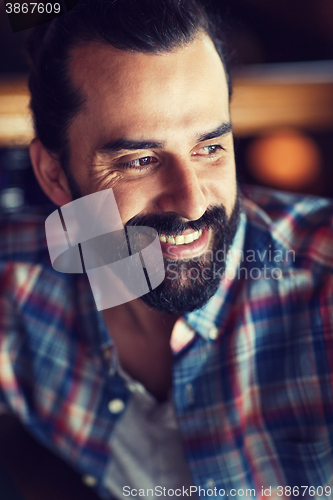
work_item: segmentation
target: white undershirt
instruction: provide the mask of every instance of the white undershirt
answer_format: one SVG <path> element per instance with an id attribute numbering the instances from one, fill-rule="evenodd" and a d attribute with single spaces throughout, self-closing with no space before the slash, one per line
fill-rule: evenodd
<path id="1" fill-rule="evenodd" d="M 164 498 L 164 494 L 155 496 L 155 486 L 173 490 L 187 488 L 189 494 L 189 489 L 193 482 L 184 453 L 171 392 L 167 401 L 160 403 L 148 392 L 142 384 L 132 379 L 120 366 L 118 361 L 117 371 L 125 380 L 132 393 L 131 397 L 124 414 L 117 425 L 111 439 L 112 459 L 106 471 L 104 484 L 114 498 L 139 500 L 131 495 L 124 495 L 122 487 L 127 486 L 138 491 L 138 497 L 151 499 Z M 148 488 L 153 489 L 145 496 L 140 495 L 139 489 L 143 489 L 145 494 Z M 196 498 L 193 493 L 192 499 Z M 182 498 L 183 494 L 177 497 Z"/>

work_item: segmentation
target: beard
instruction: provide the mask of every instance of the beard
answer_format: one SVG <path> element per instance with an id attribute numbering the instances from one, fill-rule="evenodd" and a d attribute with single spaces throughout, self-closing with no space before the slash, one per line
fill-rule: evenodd
<path id="1" fill-rule="evenodd" d="M 147 226 L 153 228 L 160 234 L 176 236 L 188 229 L 198 230 L 211 229 L 209 249 L 202 255 L 191 259 L 169 259 L 164 256 L 165 278 L 159 286 L 140 298 L 145 304 L 162 312 L 170 313 L 183 314 L 203 307 L 216 292 L 225 273 L 227 255 L 238 227 L 241 208 L 239 192 L 237 191 L 235 203 L 229 219 L 223 205 L 208 208 L 199 220 L 184 222 L 181 218 L 174 215 L 152 214 L 134 216 L 125 224 L 125 228 L 129 226 Z M 67 178 L 73 200 L 82 197 L 81 191 L 70 173 Z"/>
<path id="2" fill-rule="evenodd" d="M 145 295 L 141 296 L 141 300 L 147 305 L 162 312 L 183 314 L 194 310 L 203 307 L 216 292 L 225 272 L 227 255 L 238 227 L 241 208 L 239 193 L 237 193 L 235 204 L 230 217 L 228 218 L 225 209 L 222 205 L 208 208 L 202 217 L 195 221 L 184 222 L 181 218 L 174 215 L 151 214 L 135 216 L 127 222 L 125 227 L 130 226 L 148 226 L 156 230 L 160 234 L 176 236 L 188 229 L 199 230 L 210 229 L 211 234 L 209 248 L 205 253 L 192 259 L 169 259 L 164 256 L 165 278 L 160 285 Z"/>

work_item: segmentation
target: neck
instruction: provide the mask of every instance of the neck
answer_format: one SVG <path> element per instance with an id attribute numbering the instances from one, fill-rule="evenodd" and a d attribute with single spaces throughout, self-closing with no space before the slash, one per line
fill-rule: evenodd
<path id="1" fill-rule="evenodd" d="M 172 385 L 172 354 L 170 346 L 170 339 L 173 327 L 179 316 L 160 312 L 149 307 L 137 298 L 132 302 L 103 311 L 104 318 L 110 334 L 115 344 L 121 365 L 126 372 L 136 380 L 142 383 L 150 393 L 154 395 L 159 401 L 165 400 Z"/>
<path id="2" fill-rule="evenodd" d="M 108 309 L 103 311 L 103 315 L 106 322 L 111 327 L 112 323 L 116 327 L 121 325 L 128 334 L 134 338 L 137 336 L 142 336 L 148 338 L 165 336 L 169 341 L 173 327 L 180 315 L 161 312 L 148 306 L 139 298 L 128 303 Z M 114 341 L 116 342 L 113 332 L 111 328 L 111 333 Z"/>

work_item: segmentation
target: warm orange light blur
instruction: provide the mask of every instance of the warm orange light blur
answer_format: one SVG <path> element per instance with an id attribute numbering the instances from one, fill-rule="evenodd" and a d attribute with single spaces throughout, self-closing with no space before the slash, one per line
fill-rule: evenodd
<path id="1" fill-rule="evenodd" d="M 314 140 L 305 134 L 295 130 L 290 129 L 276 131 L 269 134 L 254 141 L 250 146 L 247 153 L 248 164 L 252 174 L 261 183 L 283 189 L 301 189 L 307 187 L 319 177 L 321 168 L 321 161 L 320 152 Z"/>

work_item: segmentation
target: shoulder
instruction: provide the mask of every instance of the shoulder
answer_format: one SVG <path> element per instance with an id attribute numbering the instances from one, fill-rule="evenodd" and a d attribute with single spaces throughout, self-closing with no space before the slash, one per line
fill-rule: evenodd
<path id="1" fill-rule="evenodd" d="M 250 232 L 268 236 L 279 246 L 295 252 L 295 267 L 302 267 L 313 271 L 326 269 L 333 270 L 333 200 L 326 198 L 308 195 L 293 194 L 261 187 L 243 186 L 241 189 L 244 209 L 246 214 Z"/>
<path id="2" fill-rule="evenodd" d="M 68 294 L 65 293 L 71 277 L 68 275 L 56 272 L 52 267 L 47 246 L 45 231 L 45 222 L 46 216 L 40 216 L 21 214 L 0 217 L 0 300 L 1 306 L 6 308 L 14 306 L 16 310 L 33 306 L 40 310 L 46 307 L 47 303 L 63 304 Z"/>
<path id="3" fill-rule="evenodd" d="M 50 263 L 48 256 L 47 243 L 45 233 L 45 217 L 32 215 L 18 214 L 17 215 L 3 216 L 0 217 L 0 262 L 20 262 L 30 264 Z"/>

